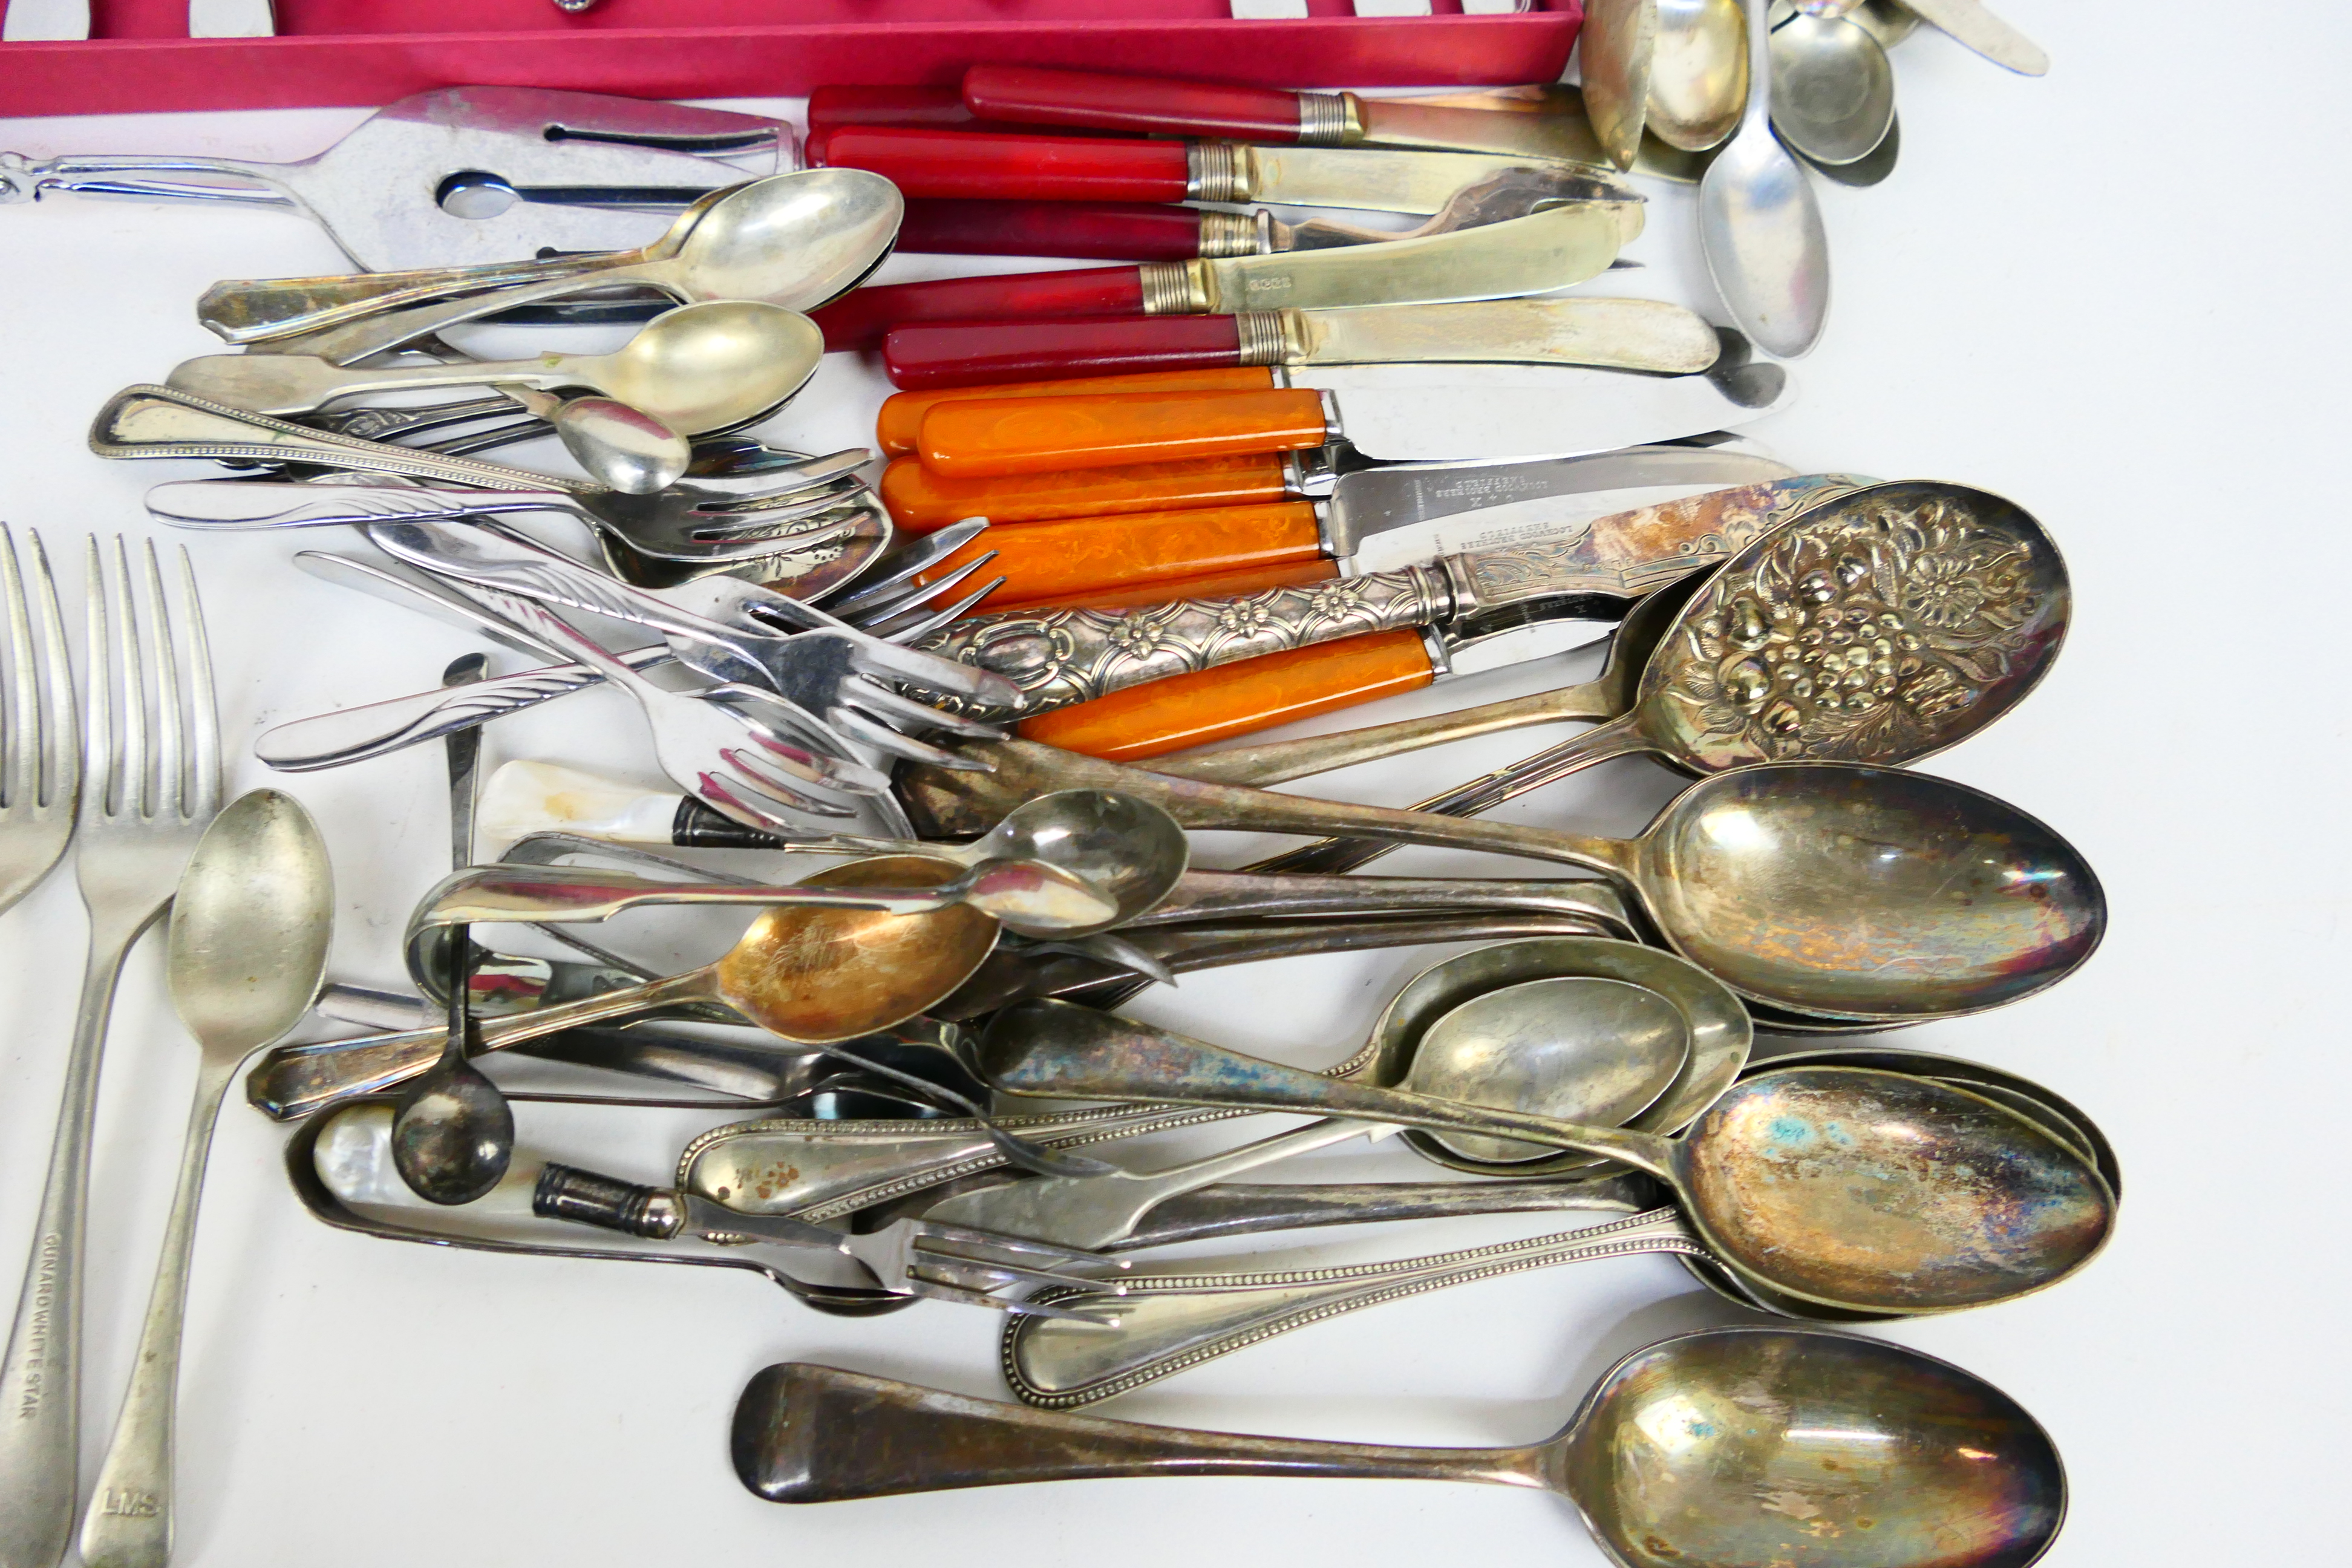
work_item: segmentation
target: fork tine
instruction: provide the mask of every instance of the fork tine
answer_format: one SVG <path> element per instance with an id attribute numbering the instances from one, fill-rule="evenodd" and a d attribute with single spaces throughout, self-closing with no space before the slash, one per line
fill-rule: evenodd
<path id="1" fill-rule="evenodd" d="M 894 757 L 928 765 L 969 771 L 982 765 L 908 737 L 888 726 L 845 708 L 836 708 L 826 713 L 827 720 L 840 733 Z"/>
<path id="2" fill-rule="evenodd" d="M 173 643 L 172 621 L 163 592 L 158 554 L 152 540 L 145 542 L 141 598 L 149 636 L 152 639 L 155 717 L 158 727 L 152 815 L 181 816 L 188 796 L 184 768 L 185 734 L 182 709 L 179 662 Z"/>
<path id="3" fill-rule="evenodd" d="M 729 748 L 719 753 L 722 761 L 732 772 L 732 780 L 741 791 L 752 795 L 761 803 L 772 805 L 788 812 L 803 812 L 835 819 L 856 816 L 855 806 L 811 791 L 810 787 L 762 766 L 758 759 L 742 751 Z"/>
<path id="4" fill-rule="evenodd" d="M 85 784 L 93 788 L 93 816 L 111 815 L 116 786 L 113 733 L 116 698 L 110 651 L 112 639 L 110 608 L 110 586 L 97 535 L 87 539 L 87 583 L 85 599 L 86 671 L 89 692 L 83 771 Z"/>
<path id="5" fill-rule="evenodd" d="M 46 664 L 45 684 L 40 701 L 42 715 L 42 764 L 47 782 L 41 804 L 71 812 L 77 805 L 81 778 L 79 742 L 79 711 L 55 579 L 46 550 L 37 531 L 28 530 L 33 571 L 37 582 L 43 619 L 42 647 Z"/>
<path id="6" fill-rule="evenodd" d="M 942 597 L 996 559 L 1000 552 L 992 549 L 928 584 L 919 584 L 904 581 L 890 584 L 878 584 L 873 595 L 856 595 L 831 607 L 834 614 L 854 624 L 862 625 L 891 616 Z"/>
<path id="7" fill-rule="evenodd" d="M 829 598 L 835 614 L 847 616 L 895 596 L 913 578 L 949 558 L 984 531 L 989 525 L 985 518 L 969 518 L 898 544 L 869 567 L 872 576 Z"/>
<path id="8" fill-rule="evenodd" d="M 733 773 L 723 774 L 708 771 L 698 774 L 692 791 L 698 799 L 733 819 L 751 826 L 786 837 L 807 834 L 811 830 L 809 821 L 793 814 L 793 808 L 755 791 L 748 781 Z M 809 816 L 824 816 L 824 810 L 813 810 Z"/>
<path id="9" fill-rule="evenodd" d="M 1066 1264 L 1090 1263 L 1126 1271 L 1130 1261 L 1084 1249 L 1064 1247 L 1004 1233 L 945 1222 L 919 1219 L 910 1222 L 910 1236 L 919 1247 L 925 1242 L 940 1242 L 969 1247 L 968 1252 L 948 1254 L 966 1262 L 994 1263 L 983 1255 L 992 1252 Z M 1117 1288 L 1115 1279 L 1089 1279 L 1087 1283 L 1106 1289 Z"/>
<path id="10" fill-rule="evenodd" d="M 1007 578 L 999 575 L 957 602 L 893 630 L 888 621 L 863 628 L 885 640 L 904 645 L 914 644 L 930 633 L 963 617 L 1006 583 Z"/>
<path id="11" fill-rule="evenodd" d="M 28 809 L 38 804 L 43 739 L 43 702 L 35 666 L 30 618 L 13 533 L 5 523 L 0 523 L 0 596 L 5 596 L 7 621 L 9 667 L 4 725 L 0 725 L 0 747 L 5 747 L 5 773 L 0 779 L 0 807 Z"/>
<path id="12" fill-rule="evenodd" d="M 126 541 L 118 534 L 108 587 L 110 612 L 115 618 L 114 653 L 120 664 L 120 706 L 115 713 L 121 735 L 117 810 L 128 816 L 142 818 L 149 815 L 147 695 L 146 669 L 140 641 L 141 628 L 134 604 L 133 579 Z"/>
<path id="13" fill-rule="evenodd" d="M 184 544 L 178 548 L 183 600 L 187 618 L 186 638 L 190 681 L 190 720 L 193 734 L 189 805 L 184 814 L 206 822 L 218 812 L 222 792 L 222 768 L 216 691 L 205 617 L 190 557 Z"/>
<path id="14" fill-rule="evenodd" d="M 975 738 L 1002 738 L 1003 731 L 998 727 L 952 714 L 906 697 L 864 677 L 849 677 L 841 683 L 840 699 L 868 714 L 887 721 Z"/>

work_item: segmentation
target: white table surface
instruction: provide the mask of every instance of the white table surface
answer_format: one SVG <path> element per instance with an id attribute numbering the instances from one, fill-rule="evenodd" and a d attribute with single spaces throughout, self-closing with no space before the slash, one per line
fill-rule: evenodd
<path id="1" fill-rule="evenodd" d="M 2347 1279 L 2324 1204 L 2341 1173 L 2329 1117 L 2351 1089 L 2328 1003 L 2345 932 L 2345 534 L 2317 459 L 2340 440 L 2344 169 L 2331 103 L 2352 23 L 2313 4 L 2272 10 L 2262 27 L 2176 1 L 2135 11 L 2001 0 L 2058 64 L 2042 82 L 2006 75 L 1927 30 L 1898 52 L 1905 161 L 1885 186 L 1822 191 L 1837 258 L 1836 310 L 1797 405 L 1756 432 L 1798 466 L 1964 480 L 2015 498 L 2052 529 L 2074 569 L 2077 617 L 2063 661 L 2022 709 L 1932 766 L 2043 816 L 2100 868 L 2115 910 L 2105 950 L 2065 986 L 2008 1010 L 1888 1037 L 2032 1075 L 2092 1112 L 2120 1149 L 2129 1196 L 2115 1244 L 2083 1278 L 2018 1304 L 1873 1331 L 1949 1358 L 2003 1386 L 2043 1419 L 2066 1455 L 2074 1499 L 2055 1565 L 2336 1561 L 2345 1354 L 2326 1292 Z M 452 1254 L 331 1232 L 299 1209 L 279 1169 L 282 1131 L 232 1105 L 215 1149 L 193 1289 L 180 1408 L 180 1562 L 194 1565 L 736 1562 L 1098 1563 L 1600 1561 L 1563 1500 L 1462 1486 L 1241 1480 L 1062 1485 L 785 1510 L 751 1498 L 729 1473 L 725 1423 L 745 1378 L 770 1362 L 803 1358 L 996 1394 L 992 1315 L 934 1304 L 870 1322 L 822 1318 L 748 1275 Z M 1102 1414 L 1302 1436 L 1473 1445 L 1529 1441 L 1555 1429 L 1598 1372 L 1641 1342 L 1739 1316 L 1662 1258 L 1527 1274 L 1386 1307 L 1285 1337 L 1110 1404 Z M 324 237 L 292 217 L 58 199 L 0 216 L 0 512 L 47 539 L 78 606 L 81 531 L 148 533 L 141 490 L 195 466 L 102 464 L 82 436 L 107 395 L 215 346 L 188 307 L 214 279 L 341 270 Z M 193 538 L 214 635 L 235 791 L 279 784 L 319 816 L 337 861 L 339 976 L 391 983 L 399 923 L 446 854 L 440 756 L 431 748 L 334 773 L 273 779 L 246 747 L 272 721 L 432 684 L 463 637 L 299 574 L 286 537 Z M 104 1078 L 90 1236 L 83 1483 L 110 1433 L 159 1239 L 195 1053 L 171 1016 L 152 937 L 125 975 Z M 58 874 L 0 923 L 0 1289 L 12 1302 L 49 1138 L 84 926 L 69 875 Z M 1141 1007 L 1150 1018 L 1316 1066 L 1346 1054 L 1402 978 L 1440 954 L 1362 952 L 1198 976 Z M 6 122 L 0 145 L 26 152 L 213 150 L 299 157 L 359 118 L 326 111 Z M 636 718 L 615 694 L 587 694 L 489 731 L 489 759 L 548 755 L 655 779 Z M 652 1180 L 709 1115 L 523 1112 L 526 1137 L 602 1167 Z M 1636 828 L 1670 784 L 1633 760 L 1516 805 L 1515 819 L 1614 831 Z M 814 450 L 864 440 L 880 376 L 838 358 L 772 434 Z M 1330 792 L 1395 804 L 1533 747 L 1526 736 L 1336 776 Z M 1688 196 L 1656 191 L 1644 284 L 1714 309 L 1693 258 Z M 1334 1256 L 1401 1255 L 1556 1227 L 1539 1218 L 1349 1237 Z M 1413 1180 L 1427 1168 L 1395 1147 L 1328 1166 Z M 1506 864 L 1413 850 L 1387 867 L 1510 872 Z M 1558 666 L 1456 689 L 1471 700 L 1549 684 Z M 954 269 L 927 258 L 893 263 L 892 278 Z M 1349 721 L 1437 705 L 1424 694 Z"/>

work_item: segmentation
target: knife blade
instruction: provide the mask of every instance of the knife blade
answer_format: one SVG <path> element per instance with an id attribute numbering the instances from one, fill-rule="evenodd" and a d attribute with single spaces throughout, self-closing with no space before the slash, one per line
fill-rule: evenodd
<path id="1" fill-rule="evenodd" d="M 959 278 L 860 289 L 813 312 L 830 352 L 874 345 L 892 328 L 915 321 L 1111 315 L 1232 315 L 1276 307 L 1363 306 L 1465 301 L 1546 293 L 1590 279 L 1609 268 L 1623 242 L 1641 230 L 1640 205 L 1609 202 L 1566 205 L 1471 230 L 1358 247 L 1034 273 Z"/>
<path id="2" fill-rule="evenodd" d="M 1556 366 L 1386 364 L 1322 367 L 1286 373 L 1287 386 L 1265 392 L 1130 393 L 1096 398 L 1049 396 L 943 401 L 923 414 L 918 456 L 924 468 L 946 479 L 980 479 L 1337 447 L 1372 459 L 1406 461 L 1567 456 L 1654 443 L 1738 426 L 1788 405 L 1794 384 L 1781 366 L 1764 360 L 1734 364 L 1728 355 L 1701 375 L 1655 376 Z"/>
<path id="3" fill-rule="evenodd" d="M 2017 73 L 2038 77 L 2046 74 L 2050 63 L 2047 52 L 1976 0 L 1921 0 L 1916 4 L 1906 3 L 1924 19 L 1978 54 Z"/>
<path id="4" fill-rule="evenodd" d="M 989 608 L 1027 607 L 1046 600 L 1071 602 L 1140 584 L 1241 571 L 1325 565 L 1324 577 L 1392 570 L 1456 552 L 1528 545 L 1579 537 L 1596 519 L 1722 489 L 1795 477 L 1793 468 L 1753 455 L 1686 447 L 1656 447 L 1517 464 L 1396 466 L 1365 468 L 1335 477 L 1326 499 L 1063 520 L 988 531 L 984 542 L 996 552 L 990 569 L 1006 579 Z M 929 570 L 935 574 L 956 570 L 982 552 L 977 540 Z"/>

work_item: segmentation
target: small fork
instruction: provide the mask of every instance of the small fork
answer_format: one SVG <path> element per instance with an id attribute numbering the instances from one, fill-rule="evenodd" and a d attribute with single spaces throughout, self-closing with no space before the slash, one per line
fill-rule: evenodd
<path id="1" fill-rule="evenodd" d="M 5 599 L 8 648 L 4 696 L 0 701 L 0 744 L 5 754 L 0 764 L 0 912 L 9 909 L 39 883 L 61 858 L 74 831 L 80 776 L 75 696 L 54 580 L 38 533 L 28 530 L 31 571 L 40 612 L 37 643 L 14 535 L 0 522 L 0 599 Z"/>
<path id="2" fill-rule="evenodd" d="M 541 1217 L 569 1220 L 651 1239 L 670 1239 L 688 1230 L 713 1239 L 739 1238 L 837 1252 L 859 1262 L 889 1292 L 929 1297 L 1010 1312 L 1063 1318 L 1116 1327 L 1117 1313 L 1107 1306 L 1076 1310 L 994 1293 L 1009 1285 L 1070 1286 L 1115 1298 L 1124 1293 L 1116 1277 L 1129 1267 L 1125 1260 L 965 1226 L 904 1218 L 864 1236 L 841 1232 L 787 1216 L 740 1213 L 696 1194 L 633 1184 L 551 1162 L 544 1168 L 533 1197 L 533 1213 Z M 1101 1269 L 1097 1275 L 1072 1271 L 1080 1267 Z"/>
<path id="3" fill-rule="evenodd" d="M 121 965 L 131 946 L 167 907 L 193 848 L 221 804 L 220 751 L 211 664 L 194 576 L 184 549 L 180 553 L 185 661 L 174 652 L 172 621 L 155 548 L 145 546 L 143 575 L 134 574 L 131 552 L 119 536 L 109 558 L 94 537 L 89 546 L 87 710 L 77 879 L 89 916 L 89 950 L 58 1125 L 24 1286 L 0 1377 L 10 1418 L 0 1424 L 0 1563 L 48 1564 L 61 1561 L 71 1534 L 76 1500 L 83 1237 L 91 1135 L 101 1052 Z M 161 1507 L 161 1500 L 131 1498 L 123 1507 Z"/>

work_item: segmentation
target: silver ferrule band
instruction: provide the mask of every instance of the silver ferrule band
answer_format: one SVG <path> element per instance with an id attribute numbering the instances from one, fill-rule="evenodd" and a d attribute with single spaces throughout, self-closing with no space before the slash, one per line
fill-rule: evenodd
<path id="1" fill-rule="evenodd" d="M 1362 139 L 1360 114 L 1353 93 L 1297 93 L 1299 110 L 1298 144 L 1317 146 L 1340 146 Z"/>

